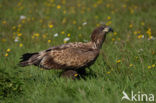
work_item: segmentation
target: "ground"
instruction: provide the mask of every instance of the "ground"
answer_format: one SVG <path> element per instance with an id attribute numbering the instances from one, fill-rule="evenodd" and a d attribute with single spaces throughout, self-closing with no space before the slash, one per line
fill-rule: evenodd
<path id="1" fill-rule="evenodd" d="M 123 90 L 131 97 L 131 91 L 137 94 L 154 94 L 156 97 L 156 77 L 155 79 L 156 71 L 156 22 L 156 0 L 1 0 L 0 3 L 0 103 L 70 103 L 121 103 L 119 102 L 126 103 L 131 101 L 125 100 L 121 101 L 122 95 Z M 89 41 L 92 30 L 102 24 L 106 24 L 114 29 L 114 33 L 108 34 L 105 42 L 101 50 L 100 55 L 94 65 L 89 68 L 93 71 L 87 70 L 88 74 L 85 79 L 76 80 L 74 81 L 70 79 L 67 80 L 59 77 L 61 71 L 57 70 L 46 70 L 33 66 L 24 67 L 24 68 L 18 66 L 19 59 L 23 53 L 41 51 L 53 46 L 76 41 L 85 42 Z"/>

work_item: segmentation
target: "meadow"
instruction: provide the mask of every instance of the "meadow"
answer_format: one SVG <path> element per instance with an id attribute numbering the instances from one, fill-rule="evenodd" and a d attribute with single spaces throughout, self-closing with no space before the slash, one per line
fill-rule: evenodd
<path id="1" fill-rule="evenodd" d="M 0 0 L 0 103 L 122 103 L 131 103 L 135 101 L 121 100 L 123 95 L 122 92 L 125 91 L 130 96 L 132 91 L 137 94 L 139 93 L 154 94 L 156 100 L 156 24 L 156 0 Z M 114 33 L 109 33 L 104 43 L 97 61 L 89 68 L 93 71 L 91 72 L 87 69 L 88 74 L 85 79 L 76 80 L 66 79 L 59 77 L 61 71 L 57 70 L 45 70 L 34 66 L 30 66 L 22 68 L 17 65 L 20 60 L 21 55 L 27 52 L 34 52 L 44 50 L 50 47 L 71 42 L 86 42 L 90 41 L 90 35 L 93 29 L 102 24 L 108 25 L 114 29 Z"/>

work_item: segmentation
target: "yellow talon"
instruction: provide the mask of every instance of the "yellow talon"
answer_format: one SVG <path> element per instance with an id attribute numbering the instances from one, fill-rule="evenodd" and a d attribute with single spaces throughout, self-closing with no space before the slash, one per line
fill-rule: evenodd
<path id="1" fill-rule="evenodd" d="M 79 76 L 77 75 L 79 74 L 74 74 L 75 77 Z"/>

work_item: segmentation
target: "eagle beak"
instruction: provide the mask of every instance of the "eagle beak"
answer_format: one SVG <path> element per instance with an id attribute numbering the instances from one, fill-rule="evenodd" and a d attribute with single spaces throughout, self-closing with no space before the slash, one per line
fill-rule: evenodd
<path id="1" fill-rule="evenodd" d="M 113 29 L 111 27 L 107 27 L 103 29 L 103 32 L 113 32 Z"/>
<path id="2" fill-rule="evenodd" d="M 114 31 L 110 26 L 109 28 L 109 32 L 114 32 Z"/>

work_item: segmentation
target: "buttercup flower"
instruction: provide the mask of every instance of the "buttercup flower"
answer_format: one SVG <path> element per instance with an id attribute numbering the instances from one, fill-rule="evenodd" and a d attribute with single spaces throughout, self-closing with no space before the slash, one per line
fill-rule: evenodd
<path id="1" fill-rule="evenodd" d="M 48 43 L 51 43 L 51 40 L 48 40 Z"/>
<path id="2" fill-rule="evenodd" d="M 120 63 L 121 61 L 122 60 L 117 60 L 116 63 Z"/>
<path id="3" fill-rule="evenodd" d="M 59 5 L 57 5 L 57 9 L 60 9 L 62 7 Z"/>
<path id="4" fill-rule="evenodd" d="M 12 50 L 8 48 L 6 51 L 6 52 L 10 52 Z"/>
<path id="5" fill-rule="evenodd" d="M 19 47 L 23 47 L 23 44 L 21 43 L 20 42 Z"/>

